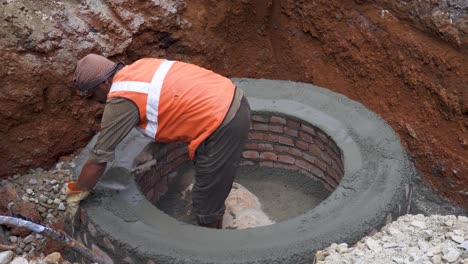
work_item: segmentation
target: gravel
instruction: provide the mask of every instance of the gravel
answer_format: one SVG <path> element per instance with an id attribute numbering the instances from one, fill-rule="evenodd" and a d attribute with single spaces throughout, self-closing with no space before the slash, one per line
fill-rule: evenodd
<path id="1" fill-rule="evenodd" d="M 393 263 L 398 264 L 415 264 L 420 263 L 424 264 L 457 263 L 468 264 L 468 218 L 463 216 L 448 215 L 444 216 L 438 215 L 427 216 L 419 215 L 406 215 L 382 228 L 382 230 L 371 237 L 365 237 L 351 247 L 346 244 L 333 244 L 327 248 L 316 253 L 316 264 L 337 264 L 341 263 L 360 264 L 368 263 L 381 264 Z"/>

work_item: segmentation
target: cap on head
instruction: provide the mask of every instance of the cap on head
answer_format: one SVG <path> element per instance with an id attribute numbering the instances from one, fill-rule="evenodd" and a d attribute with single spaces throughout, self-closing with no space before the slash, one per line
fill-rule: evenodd
<path id="1" fill-rule="evenodd" d="M 78 61 L 75 71 L 74 76 L 74 83 L 80 94 L 80 95 L 85 96 L 92 90 L 112 75 L 117 66 L 117 64 L 102 56 L 95 54 L 89 54 L 84 57 Z"/>

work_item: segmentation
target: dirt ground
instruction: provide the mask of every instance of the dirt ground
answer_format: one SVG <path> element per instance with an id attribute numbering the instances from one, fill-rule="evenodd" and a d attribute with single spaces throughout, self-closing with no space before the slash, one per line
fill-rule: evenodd
<path id="1" fill-rule="evenodd" d="M 75 1 L 49 1 L 40 7 L 33 1 L 3 1 L 0 10 L 3 18 L 0 24 L 0 55 L 4 64 L 0 71 L 2 82 L 0 89 L 0 176 L 14 175 L 33 167 L 52 165 L 61 156 L 74 152 L 85 144 L 99 127 L 102 107 L 78 100 L 71 91 L 73 70 L 75 61 L 91 51 L 129 63 L 142 57 L 162 57 L 195 63 L 230 77 L 242 77 L 284 79 L 312 83 L 343 94 L 361 103 L 384 118 L 398 134 L 427 183 L 441 194 L 468 209 L 468 85 L 467 4 L 463 1 L 357 1 L 331 0 L 327 1 L 253 0 L 219 1 L 210 0 L 137 2 L 124 0 L 108 4 L 82 3 Z"/>

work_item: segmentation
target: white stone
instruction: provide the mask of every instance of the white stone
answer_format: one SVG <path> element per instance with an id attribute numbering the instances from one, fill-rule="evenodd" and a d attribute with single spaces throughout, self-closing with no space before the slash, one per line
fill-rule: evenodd
<path id="1" fill-rule="evenodd" d="M 63 202 L 59 204 L 58 209 L 59 210 L 63 211 L 64 209 L 65 211 L 66 207 Z"/>
<path id="2" fill-rule="evenodd" d="M 60 199 L 56 198 L 55 198 L 53 202 L 55 204 L 59 205 L 62 201 Z"/>
<path id="3" fill-rule="evenodd" d="M 467 258 L 461 261 L 463 262 L 460 263 L 464 264 L 468 264 L 468 258 Z"/>
<path id="4" fill-rule="evenodd" d="M 450 247 L 445 249 L 444 250 L 442 259 L 450 263 L 454 262 L 458 259 L 461 254 L 459 251 L 453 248 Z"/>
<path id="5" fill-rule="evenodd" d="M 457 246 L 460 248 L 464 248 L 462 249 L 468 250 L 468 240 L 463 241 L 460 245 Z"/>
<path id="6" fill-rule="evenodd" d="M 58 182 L 54 179 L 55 180 L 51 180 L 50 183 L 51 184 L 53 185 L 57 183 Z"/>
<path id="7" fill-rule="evenodd" d="M 426 227 L 426 224 L 424 222 L 415 220 L 416 221 L 412 221 L 411 224 L 411 225 L 422 229 Z"/>
<path id="8" fill-rule="evenodd" d="M 442 263 L 442 259 L 441 255 L 436 255 L 432 257 L 431 260 L 434 264 L 440 264 Z"/>
<path id="9" fill-rule="evenodd" d="M 38 184 L 37 183 L 37 180 L 33 178 L 29 180 L 29 184 L 34 185 Z"/>
<path id="10" fill-rule="evenodd" d="M 459 244 L 463 242 L 464 242 L 464 237 L 462 236 L 455 235 L 451 235 L 450 238 L 455 242 Z"/>
<path id="11" fill-rule="evenodd" d="M 11 251 L 7 251 L 3 252 L 0 252 L 0 264 L 6 264 L 10 263 L 10 262 L 12 259 L 14 255 L 15 254 Z"/>
<path id="12" fill-rule="evenodd" d="M 453 220 L 449 220 L 445 222 L 445 225 L 449 227 L 452 227 L 454 224 Z"/>
<path id="13" fill-rule="evenodd" d="M 418 242 L 418 246 L 421 251 L 426 252 L 427 252 L 429 248 L 429 244 L 426 242 L 422 240 L 419 240 Z"/>
<path id="14" fill-rule="evenodd" d="M 29 264 L 28 260 L 22 257 L 16 256 L 18 257 L 16 257 L 9 263 L 12 264 Z"/>
<path id="15" fill-rule="evenodd" d="M 59 252 L 55 252 L 53 253 L 52 253 L 45 257 L 44 260 L 47 264 L 59 263 L 61 258 L 61 254 Z"/>
<path id="16" fill-rule="evenodd" d="M 27 189 L 26 190 L 27 194 L 31 194 L 29 195 L 33 194 L 33 190 L 29 188 Z"/>
<path id="17" fill-rule="evenodd" d="M 375 252 L 379 252 L 381 251 L 381 247 L 378 243 L 378 242 L 373 239 L 369 237 L 368 237 L 366 241 L 366 245 L 367 245 L 369 249 Z"/>
<path id="18" fill-rule="evenodd" d="M 405 262 L 406 261 L 402 258 L 396 257 L 394 257 L 392 258 L 393 262 L 394 262 L 398 264 L 404 264 Z"/>
<path id="19" fill-rule="evenodd" d="M 24 238 L 23 242 L 27 244 L 31 243 L 33 241 L 34 237 L 31 233 L 29 236 L 28 234 L 28 236 Z"/>

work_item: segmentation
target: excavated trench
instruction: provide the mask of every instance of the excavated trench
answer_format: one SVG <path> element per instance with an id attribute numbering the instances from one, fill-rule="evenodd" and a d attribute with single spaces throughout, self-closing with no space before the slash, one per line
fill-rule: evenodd
<path id="1" fill-rule="evenodd" d="M 401 142 L 412 163 L 403 165 L 406 175 L 414 175 L 413 190 L 397 175 L 385 177 L 381 172 L 393 167 L 387 164 L 369 169 L 394 184 L 385 200 L 380 195 L 383 187 L 366 178 L 359 181 L 352 172 L 358 171 L 354 164 L 357 153 L 370 156 L 375 152 L 353 150 L 348 140 L 370 131 L 372 126 L 356 128 L 359 133 L 345 137 L 330 119 L 315 119 L 296 104 L 285 108 L 281 101 L 286 98 L 305 104 L 321 105 L 326 109 L 349 99 L 340 99 L 327 106 L 294 85 L 261 84 L 261 88 L 240 82 L 259 114 L 254 122 L 238 177 L 247 186 L 252 180 L 251 190 L 259 196 L 267 210 L 271 192 L 254 188 L 259 183 L 266 184 L 264 175 L 276 174 L 278 182 L 272 189 L 291 182 L 285 175 L 296 177 L 303 190 L 291 186 L 277 190 L 307 202 L 282 216 L 269 211 L 280 222 L 272 227 L 255 228 L 253 241 L 250 231 L 203 232 L 190 225 L 185 225 L 157 209 L 152 203 L 177 218 L 180 211 L 170 212 L 168 204 L 175 203 L 183 207 L 179 198 L 164 201 L 163 194 L 177 193 L 178 179 L 187 161 L 182 150 L 172 152 L 177 163 L 166 169 L 166 177 L 138 175 L 130 191 L 98 193 L 85 203 L 74 233 L 90 247 L 115 260 L 127 261 L 137 251 L 134 261 L 140 264 L 152 259 L 169 263 L 176 261 L 222 262 L 226 258 L 247 262 L 257 259 L 296 262 L 310 258 L 305 254 L 335 241 L 354 241 L 408 210 L 411 196 L 427 200 L 418 190 L 435 191 L 453 203 L 446 203 L 434 195 L 434 207 L 421 206 L 410 208 L 419 213 L 438 213 L 443 204 L 452 213 L 455 204 L 467 208 L 468 197 L 467 123 L 468 73 L 466 11 L 466 1 L 309 1 L 272 0 L 258 1 L 141 1 L 95 2 L 55 1 L 39 6 L 32 1 L 2 1 L 0 55 L 5 61 L 1 68 L 0 107 L 1 127 L 0 176 L 6 176 L 39 166 L 46 166 L 84 146 L 98 130 L 102 107 L 79 99 L 73 95 L 69 85 L 76 60 L 91 51 L 128 63 L 143 57 L 161 57 L 195 63 L 229 77 L 263 78 L 311 83 L 348 97 L 381 116 L 398 136 L 382 142 Z M 307 142 L 296 128 L 298 135 L 286 134 L 295 128 L 290 123 L 301 121 L 324 132 L 314 143 L 336 142 L 338 148 L 332 147 L 331 153 L 319 145 L 320 153 L 310 146 L 295 145 L 297 140 Z M 128 172 L 114 167 L 130 169 L 140 162 L 123 158 L 114 162 L 113 175 L 128 176 Z M 136 155 L 145 149 L 147 142 L 135 138 L 132 152 Z M 140 215 L 145 210 L 158 219 L 159 227 L 154 221 Z M 383 156 L 386 149 L 379 144 L 372 150 Z M 147 183 L 164 179 L 150 190 Z M 344 152 L 343 167 L 340 174 L 340 151 Z M 201 244 L 190 236 L 206 236 Z M 413 161 L 422 179 L 411 170 Z M 169 238 L 168 242 L 154 241 L 154 237 Z M 383 158 L 406 160 L 391 154 Z M 317 196 L 313 188 L 321 189 L 325 193 Z M 357 205 L 348 209 L 343 200 Z M 378 189 L 359 192 L 370 185 Z M 358 188 L 348 185 L 354 182 L 364 185 Z M 239 247 L 234 241 L 250 241 Z M 225 251 L 225 245 L 234 246 L 234 250 Z M 321 153 L 338 155 L 330 159 Z M 363 209 L 379 207 L 372 213 Z M 313 234 L 314 226 L 324 227 Z M 212 246 L 219 254 L 202 245 Z M 286 124 L 272 121 L 286 119 Z M 136 232 L 141 234 L 127 241 Z M 272 98 L 281 103 L 271 103 Z"/>

